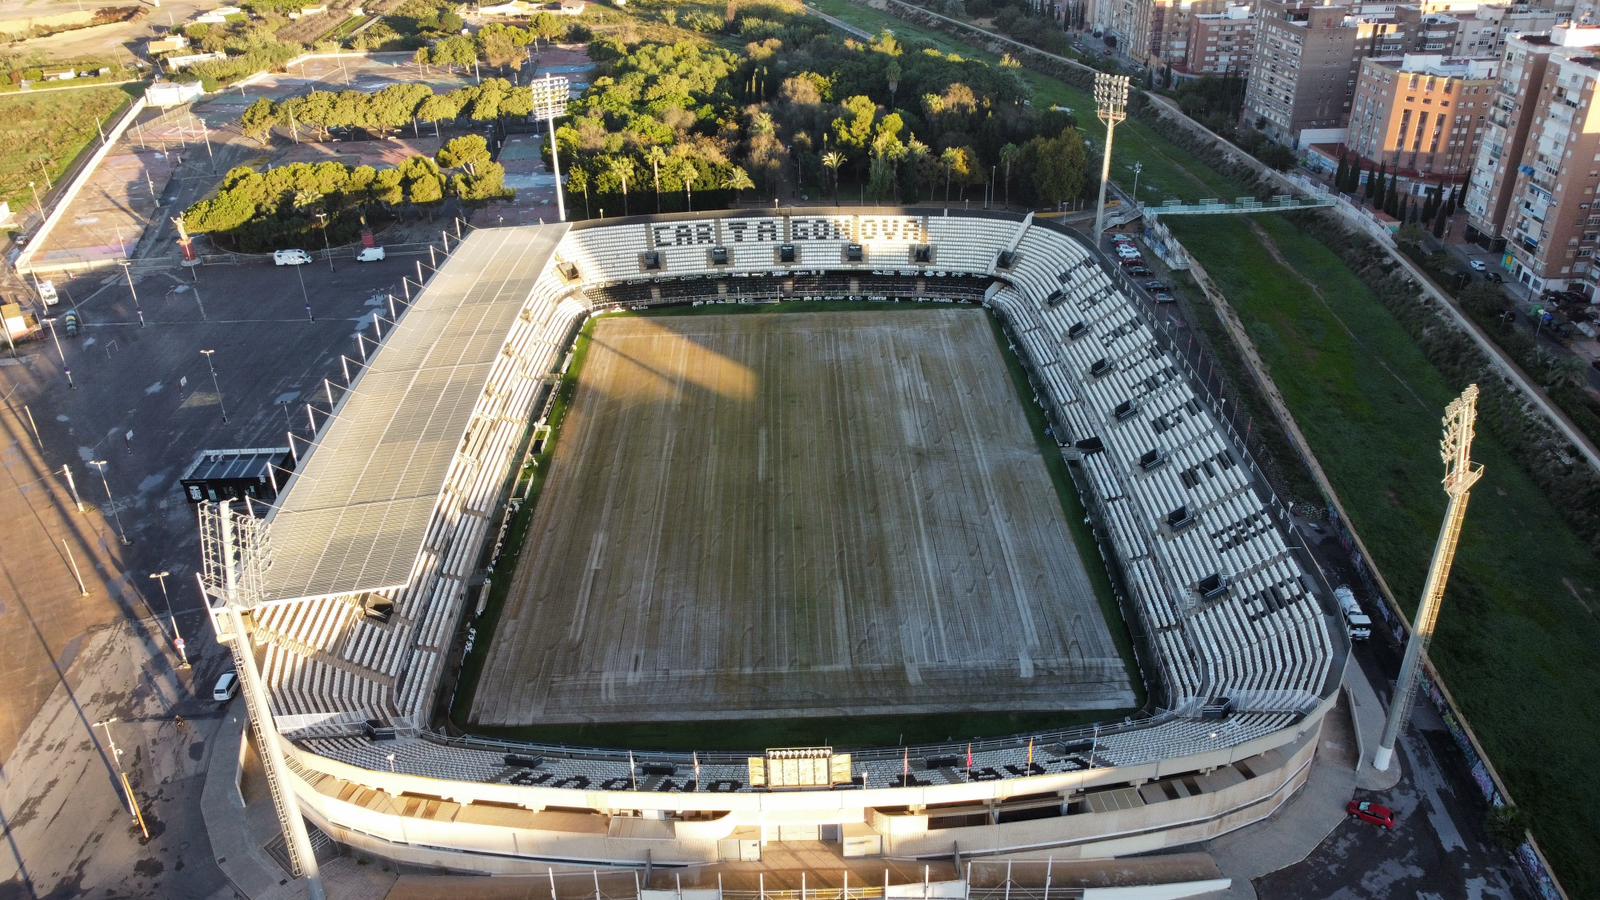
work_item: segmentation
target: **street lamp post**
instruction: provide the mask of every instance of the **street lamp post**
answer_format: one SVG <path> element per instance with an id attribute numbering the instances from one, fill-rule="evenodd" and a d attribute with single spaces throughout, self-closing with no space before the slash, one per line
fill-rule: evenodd
<path id="1" fill-rule="evenodd" d="M 1142 162 L 1135 162 L 1132 167 L 1135 175 L 1133 190 L 1133 198 L 1136 208 L 1139 202 L 1138 195 L 1138 188 L 1139 178 L 1142 172 Z"/>
<path id="2" fill-rule="evenodd" d="M 203 349 L 199 351 L 205 358 L 218 400 L 221 420 L 225 425 L 228 420 L 224 399 L 221 391 L 217 373 L 213 364 L 214 349 Z"/>
<path id="3" fill-rule="evenodd" d="M 106 474 L 107 460 L 91 460 L 88 464 L 97 468 L 101 476 L 103 485 L 108 499 L 108 504 L 112 512 L 121 543 L 125 545 L 131 544 L 120 520 L 120 514 L 115 503 Z"/>
<path id="4" fill-rule="evenodd" d="M 41 216 L 42 217 L 44 213 L 43 206 L 36 188 L 36 183 L 30 180 L 29 185 L 34 197 L 36 206 L 38 209 Z"/>
<path id="5" fill-rule="evenodd" d="M 131 276 L 131 261 L 127 259 L 119 260 L 119 263 L 123 268 L 140 326 L 145 327 L 145 321 L 141 306 L 135 288 L 134 282 Z"/>
<path id="6" fill-rule="evenodd" d="M 149 574 L 149 578 L 159 583 L 164 602 L 164 606 L 172 628 L 173 638 L 173 645 L 180 657 L 179 669 L 189 669 L 190 665 L 186 655 L 186 645 L 180 633 L 170 601 L 170 597 L 165 586 L 165 579 L 170 576 L 170 571 L 164 571 Z"/>
<path id="7" fill-rule="evenodd" d="M 70 367 L 66 362 L 64 354 L 55 326 L 55 317 L 46 317 L 45 322 L 50 330 L 52 338 L 63 366 L 64 374 L 70 389 L 75 389 L 75 384 L 72 376 Z"/>
<path id="8" fill-rule="evenodd" d="M 329 219 L 326 212 L 317 212 L 316 217 L 321 224 L 325 242 L 325 248 L 328 258 L 330 273 L 335 272 L 333 259 L 331 251 L 331 241 L 328 234 L 328 229 Z"/>
<path id="9" fill-rule="evenodd" d="M 1110 178 L 1114 130 L 1117 124 L 1126 119 L 1126 107 L 1129 90 L 1129 76 L 1098 73 L 1095 77 L 1093 91 L 1097 109 L 1097 116 L 1106 127 L 1102 168 L 1093 238 L 1097 245 L 1104 228 L 1106 193 Z"/>
<path id="10" fill-rule="evenodd" d="M 116 747 L 110 727 L 112 723 L 118 721 L 118 717 L 112 717 L 94 724 L 104 729 L 109 748 L 123 792 L 126 805 L 135 822 L 140 828 L 146 839 L 150 836 L 127 775 L 121 764 L 122 751 Z"/>
<path id="11" fill-rule="evenodd" d="M 297 264 L 294 268 L 298 277 L 308 321 L 314 322 L 315 320 L 311 305 L 309 301 L 309 296 L 306 290 L 303 277 Z"/>

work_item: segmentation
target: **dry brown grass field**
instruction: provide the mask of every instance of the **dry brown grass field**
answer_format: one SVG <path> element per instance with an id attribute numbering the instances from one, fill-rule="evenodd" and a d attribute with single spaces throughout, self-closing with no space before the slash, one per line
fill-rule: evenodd
<path id="1" fill-rule="evenodd" d="M 1134 693 L 984 312 L 971 308 L 906 311 L 600 319 L 473 702 L 472 719 L 482 725 L 1118 708 L 1134 704 Z"/>

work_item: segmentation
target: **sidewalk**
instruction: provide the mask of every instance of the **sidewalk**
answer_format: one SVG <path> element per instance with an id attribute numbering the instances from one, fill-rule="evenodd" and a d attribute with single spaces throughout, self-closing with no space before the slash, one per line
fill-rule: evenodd
<path id="1" fill-rule="evenodd" d="M 1387 772 L 1374 771 L 1369 762 L 1386 714 L 1360 666 L 1353 659 L 1348 667 L 1339 702 L 1324 720 L 1320 742 L 1307 783 L 1273 817 L 1209 842 L 1204 848 L 1213 855 L 1224 876 L 1233 880 L 1232 888 L 1218 896 L 1225 900 L 1254 900 L 1257 896 L 1252 880 L 1304 861 L 1347 817 L 1344 806 L 1357 790 L 1386 790 L 1398 783 L 1401 773 L 1398 756 Z"/>
<path id="2" fill-rule="evenodd" d="M 202 813 L 217 863 L 239 896 L 253 900 L 303 900 L 309 896 L 305 881 L 291 877 L 264 849 L 278 833 L 278 824 L 264 785 L 246 784 L 252 799 L 247 805 L 240 781 L 260 779 L 260 772 L 240 771 L 247 720 L 242 699 L 237 700 L 215 735 L 202 798 Z M 321 872 L 328 900 L 380 900 L 388 894 L 398 875 L 382 864 L 364 864 L 345 855 L 323 864 Z"/>

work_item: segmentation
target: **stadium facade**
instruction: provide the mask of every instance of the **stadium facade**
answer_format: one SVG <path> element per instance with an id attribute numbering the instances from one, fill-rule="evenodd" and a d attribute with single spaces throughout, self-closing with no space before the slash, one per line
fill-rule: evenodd
<path id="1" fill-rule="evenodd" d="M 768 841 L 826 840 L 847 856 L 935 857 L 1051 848 L 1059 858 L 1116 856 L 1193 843 L 1263 819 L 1307 779 L 1324 715 L 1334 706 L 1349 650 L 1326 586 L 1234 432 L 1123 274 L 1074 232 L 1028 215 L 946 210 L 829 208 L 693 214 L 472 231 L 404 308 L 374 324 L 383 337 L 327 411 L 275 506 L 201 504 L 202 582 L 219 636 L 234 648 L 259 745 L 281 747 L 282 764 L 267 766 L 274 796 L 339 842 L 403 862 L 476 872 L 541 872 L 552 863 L 662 866 L 757 858 Z M 765 302 L 782 299 L 964 300 L 990 308 L 1000 320 L 1070 463 L 1117 587 L 1151 700 L 1138 716 L 1065 732 L 1026 734 L 948 746 L 812 748 L 797 752 L 675 753 L 508 743 L 436 732 L 465 623 L 493 577 L 512 480 L 549 412 L 576 333 L 591 314 L 687 302 Z"/>

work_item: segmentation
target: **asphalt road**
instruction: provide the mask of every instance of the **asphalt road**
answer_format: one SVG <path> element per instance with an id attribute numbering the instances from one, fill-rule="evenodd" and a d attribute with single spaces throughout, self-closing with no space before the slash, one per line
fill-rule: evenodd
<path id="1" fill-rule="evenodd" d="M 271 266 L 209 267 L 197 274 L 175 268 L 143 275 L 135 282 L 146 323 L 142 328 L 120 271 L 77 279 L 64 287 L 88 323 L 81 336 L 61 343 L 78 388 L 69 390 L 53 343 L 31 343 L 0 365 L 0 521 L 5 521 L 5 553 L 0 554 L 0 627 L 13 637 L 0 661 L 8 689 L 0 700 L 0 814 L 7 842 L 0 851 L 0 897 L 211 897 L 225 890 L 199 818 L 200 783 L 220 711 L 209 699 L 211 685 L 229 661 L 213 640 L 194 578 L 199 556 L 193 511 L 177 490 L 177 477 L 202 447 L 281 446 L 291 425 L 304 434 L 302 399 L 320 395 L 323 376 L 339 377 L 338 354 L 357 355 L 352 335 L 367 322 L 374 290 L 394 289 L 412 260 L 394 258 L 379 264 L 279 268 Z M 126 809 L 105 729 L 93 726 L 112 717 L 110 731 L 151 835 L 144 839 Z M 200 349 L 214 349 L 221 395 L 213 387 Z M 60 469 L 69 466 L 86 510 L 79 513 Z M 194 667 L 183 670 L 173 644 L 174 622 Z M 171 617 L 152 573 L 168 571 Z M 317 321 L 305 317 L 301 277 Z M 103 484 L 88 460 L 106 462 Z M 83 577 L 86 596 L 78 589 L 73 564 Z"/>

